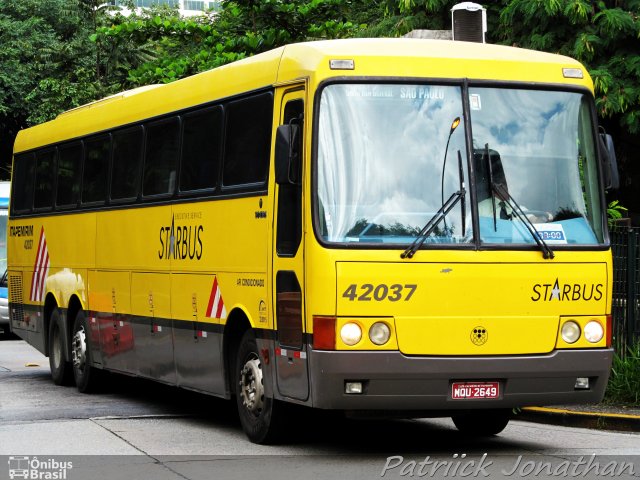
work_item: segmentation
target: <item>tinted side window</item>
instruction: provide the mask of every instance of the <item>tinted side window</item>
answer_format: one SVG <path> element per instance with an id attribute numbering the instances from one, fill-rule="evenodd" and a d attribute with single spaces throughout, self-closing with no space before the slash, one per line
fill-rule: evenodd
<path id="1" fill-rule="evenodd" d="M 56 206 L 68 206 L 77 205 L 80 197 L 80 179 L 83 151 L 81 143 L 77 143 L 60 147 L 58 151 L 58 162 L 57 183 Z"/>
<path id="2" fill-rule="evenodd" d="M 223 174 L 223 185 L 228 186 L 264 182 L 267 178 L 270 154 L 273 108 L 273 99 L 271 93 L 266 93 L 238 101 L 230 102 L 226 108 L 226 137 Z"/>
<path id="3" fill-rule="evenodd" d="M 85 156 L 83 176 L 82 195 L 82 203 L 104 202 L 106 198 L 108 177 L 108 173 L 110 149 L 110 137 L 104 136 L 85 141 Z"/>
<path id="4" fill-rule="evenodd" d="M 34 197 L 34 208 L 38 209 L 45 208 L 51 208 L 53 203 L 53 186 L 55 175 L 55 160 L 56 152 L 54 149 L 36 153 L 36 173 Z"/>
<path id="5" fill-rule="evenodd" d="M 149 124 L 147 128 L 143 189 L 143 196 L 173 193 L 175 189 L 177 162 L 179 150 L 179 118 L 172 118 Z"/>
<path id="6" fill-rule="evenodd" d="M 16 155 L 14 162 L 14 168 L 12 182 L 12 194 L 11 198 L 12 210 L 15 212 L 25 212 L 31 210 L 32 206 L 34 186 L 35 155 L 31 153 L 29 154 Z"/>
<path id="7" fill-rule="evenodd" d="M 181 192 L 187 191 L 216 188 L 218 169 L 220 162 L 220 151 L 222 132 L 222 107 L 215 107 L 204 111 L 189 114 L 183 117 L 183 137 L 181 167 L 179 187 Z"/>
<path id="8" fill-rule="evenodd" d="M 118 132 L 113 135 L 113 163 L 111 185 L 111 198 L 115 200 L 129 198 L 137 198 L 138 194 L 142 157 L 143 127 L 136 127 L 124 131 Z"/>

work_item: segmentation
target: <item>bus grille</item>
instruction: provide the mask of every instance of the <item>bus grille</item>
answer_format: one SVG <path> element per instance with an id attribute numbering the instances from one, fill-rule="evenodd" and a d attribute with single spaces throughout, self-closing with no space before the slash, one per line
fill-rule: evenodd
<path id="1" fill-rule="evenodd" d="M 9 273 L 9 285 L 8 289 L 10 304 L 10 316 L 12 323 L 24 322 L 23 295 L 22 277 L 21 273 Z"/>

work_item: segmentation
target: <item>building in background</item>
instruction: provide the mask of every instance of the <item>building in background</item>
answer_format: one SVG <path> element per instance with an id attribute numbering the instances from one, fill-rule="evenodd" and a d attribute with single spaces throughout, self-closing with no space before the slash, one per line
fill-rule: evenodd
<path id="1" fill-rule="evenodd" d="M 134 0 L 133 4 L 137 9 L 148 8 L 154 6 L 165 5 L 173 7 L 178 7 L 181 15 L 186 16 L 192 16 L 202 14 L 203 12 L 211 10 L 216 11 L 220 10 L 221 6 L 220 0 Z M 121 0 L 109 0 L 109 4 L 122 7 L 122 11 L 126 15 L 129 10 L 127 4 L 128 3 Z"/>

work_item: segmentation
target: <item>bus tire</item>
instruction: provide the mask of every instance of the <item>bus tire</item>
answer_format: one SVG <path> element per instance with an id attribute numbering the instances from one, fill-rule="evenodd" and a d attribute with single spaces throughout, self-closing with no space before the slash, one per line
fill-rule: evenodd
<path id="1" fill-rule="evenodd" d="M 50 317 L 48 337 L 49 343 L 49 361 L 51 374 L 54 384 L 59 385 L 71 385 L 73 377 L 71 362 L 65 361 L 65 350 L 63 318 L 58 308 L 54 308 Z"/>
<path id="2" fill-rule="evenodd" d="M 479 410 L 475 412 L 452 416 L 452 420 L 459 431 L 467 435 L 480 437 L 496 435 L 504 430 L 508 423 L 511 417 L 511 409 L 497 409 L 495 410 Z"/>
<path id="3" fill-rule="evenodd" d="M 99 370 L 91 366 L 91 345 L 88 326 L 84 312 L 81 309 L 77 314 L 74 323 L 71 341 L 71 349 L 73 370 L 76 386 L 79 392 L 84 393 L 89 393 L 95 390 L 98 382 Z"/>
<path id="4" fill-rule="evenodd" d="M 262 372 L 262 364 L 259 355 L 255 336 L 253 330 L 247 330 L 242 337 L 237 353 L 233 376 L 235 387 L 235 393 L 239 417 L 243 429 L 248 438 L 254 443 L 263 444 L 275 443 L 279 438 L 281 432 L 282 414 L 283 405 L 274 399 L 265 395 Z"/>

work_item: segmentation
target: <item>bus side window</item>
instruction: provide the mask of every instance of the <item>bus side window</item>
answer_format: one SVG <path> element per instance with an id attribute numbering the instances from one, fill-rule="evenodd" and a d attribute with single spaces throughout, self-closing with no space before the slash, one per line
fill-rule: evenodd
<path id="1" fill-rule="evenodd" d="M 149 196 L 174 193 L 175 181 L 175 173 L 177 169 L 180 137 L 180 122 L 178 117 L 171 118 L 148 124 L 146 134 L 146 147 L 143 180 L 143 196 Z"/>
<path id="2" fill-rule="evenodd" d="M 104 202 L 106 198 L 110 150 L 111 148 L 110 136 L 104 136 L 91 138 L 85 141 L 85 152 L 83 176 L 82 191 L 82 204 Z"/>
<path id="3" fill-rule="evenodd" d="M 56 200 L 56 206 L 63 207 L 67 207 L 76 206 L 80 198 L 80 178 L 83 154 L 82 144 L 78 141 L 77 143 L 61 146 L 58 151 L 57 187 Z"/>
<path id="4" fill-rule="evenodd" d="M 207 189 L 212 190 L 216 187 L 219 170 L 223 128 L 222 119 L 222 107 L 219 106 L 188 114 L 183 117 L 183 136 L 179 188 L 180 192 L 203 190 Z"/>
<path id="5" fill-rule="evenodd" d="M 30 212 L 32 208 L 34 187 L 35 157 L 33 153 L 17 155 L 14 161 L 14 169 L 12 183 L 13 191 L 11 197 L 12 213 L 26 213 Z"/>
<path id="6" fill-rule="evenodd" d="M 56 149 L 43 150 L 36 153 L 36 172 L 34 198 L 34 209 L 51 209 L 53 202 L 53 190 L 55 167 Z"/>
<path id="7" fill-rule="evenodd" d="M 113 161 L 111 179 L 111 200 L 137 199 L 138 195 L 140 180 L 140 174 L 142 159 L 143 129 L 140 125 L 132 128 L 114 133 L 113 138 Z"/>
<path id="8" fill-rule="evenodd" d="M 270 157 L 271 135 L 273 116 L 273 97 L 271 93 L 264 93 L 240 100 L 231 102 L 225 107 L 226 121 L 226 130 L 223 176 L 223 186 L 231 186 L 264 183 L 267 177 Z"/>

